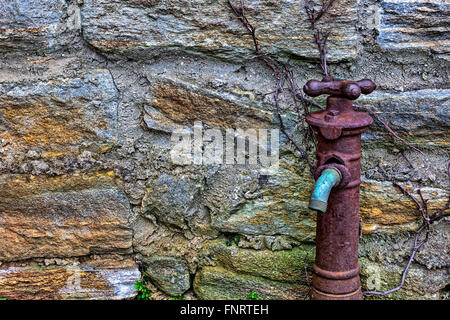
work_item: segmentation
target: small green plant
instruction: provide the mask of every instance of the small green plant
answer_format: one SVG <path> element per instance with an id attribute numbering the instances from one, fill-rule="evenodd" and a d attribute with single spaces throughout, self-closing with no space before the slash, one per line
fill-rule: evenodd
<path id="1" fill-rule="evenodd" d="M 186 298 L 181 294 L 177 296 L 171 298 L 171 300 L 186 300 Z"/>
<path id="2" fill-rule="evenodd" d="M 260 300 L 260 299 L 257 293 L 252 291 L 252 292 L 249 293 L 247 297 L 248 300 Z"/>
<path id="3" fill-rule="evenodd" d="M 144 273 L 140 280 L 139 280 L 135 283 L 134 288 L 137 289 L 138 293 L 138 294 L 136 297 L 137 300 L 149 300 L 151 295 L 151 291 L 148 287 L 148 279 L 146 274 Z"/>
<path id="4" fill-rule="evenodd" d="M 228 246 L 232 246 L 233 242 L 236 245 L 238 245 L 240 240 L 240 236 L 239 235 L 235 235 L 233 236 L 229 236 L 226 242 L 227 247 Z"/>

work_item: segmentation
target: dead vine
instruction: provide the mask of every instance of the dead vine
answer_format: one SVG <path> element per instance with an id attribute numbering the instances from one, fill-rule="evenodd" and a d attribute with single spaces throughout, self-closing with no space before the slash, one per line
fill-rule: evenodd
<path id="1" fill-rule="evenodd" d="M 276 80 L 275 91 L 273 92 L 275 111 L 280 125 L 280 129 L 283 134 L 305 160 L 312 175 L 316 169 L 309 156 L 312 150 L 310 145 L 316 146 L 316 141 L 312 130 L 305 120 L 307 115 L 312 112 L 312 107 L 324 108 L 320 105 L 304 96 L 302 92 L 295 83 L 293 70 L 288 63 L 270 57 L 261 49 L 260 42 L 256 33 L 256 29 L 249 21 L 246 15 L 246 10 L 243 1 L 240 1 L 239 6 L 234 4 L 231 0 L 226 0 L 235 16 L 239 19 L 252 37 L 256 58 L 263 62 L 273 73 Z M 288 91 L 293 102 L 297 113 L 297 124 L 300 128 L 305 143 L 305 147 L 300 146 L 287 131 L 281 113 L 279 102 L 279 97 L 284 91 Z"/>
<path id="2" fill-rule="evenodd" d="M 318 12 L 310 5 L 310 0 L 305 0 L 304 5 L 306 13 L 310 22 L 311 27 L 318 49 L 320 57 L 320 63 L 322 71 L 324 77 L 329 77 L 327 65 L 327 42 L 330 32 L 317 29 L 316 24 L 320 19 L 330 8 L 335 1 L 336 0 L 322 0 L 321 6 Z"/>
<path id="3" fill-rule="evenodd" d="M 425 200 L 420 189 L 417 190 L 420 200 L 416 199 L 411 193 L 406 190 L 407 189 L 394 181 L 394 185 L 397 187 L 415 203 L 422 217 L 422 224 L 415 232 L 414 244 L 407 264 L 402 274 L 400 284 L 396 287 L 383 292 L 373 291 L 366 291 L 362 293 L 365 295 L 378 295 L 383 296 L 397 291 L 403 287 L 407 273 L 413 261 L 415 256 L 426 242 L 428 241 L 432 223 L 439 220 L 445 216 L 444 212 L 450 208 L 450 197 L 444 207 L 430 215 L 428 205 L 428 199 Z M 450 182 L 450 162 L 447 169 L 447 173 Z M 421 235 L 423 239 L 420 241 Z"/>

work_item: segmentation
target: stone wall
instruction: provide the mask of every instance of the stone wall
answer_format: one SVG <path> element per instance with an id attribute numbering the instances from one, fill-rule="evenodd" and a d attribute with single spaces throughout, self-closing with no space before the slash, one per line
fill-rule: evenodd
<path id="1" fill-rule="evenodd" d="M 170 160 L 171 134 L 177 128 L 191 128 L 196 120 L 206 127 L 231 128 L 277 128 L 273 107 L 274 80 L 270 70 L 253 58 L 252 42 L 223 0 L 76 0 L 0 0 L 0 298 L 17 299 L 129 299 L 137 295 L 133 285 L 145 270 L 151 277 L 155 300 L 183 294 L 198 299 L 244 299 L 252 290 L 264 299 L 302 299 L 307 291 L 305 267 L 310 268 L 314 258 L 315 213 L 306 209 L 313 182 L 307 168 L 281 135 L 280 167 L 277 175 L 263 176 L 248 166 L 176 165 Z M 377 91 L 360 99 L 359 104 L 373 107 L 379 116 L 425 154 L 405 149 L 414 169 L 401 156 L 403 146 L 394 141 L 380 125 L 374 124 L 363 137 L 361 208 L 363 232 L 359 246 L 363 289 L 387 289 L 397 286 L 411 249 L 414 232 L 421 219 L 414 203 L 391 184 L 395 180 L 413 191 L 420 187 L 432 210 L 442 207 L 450 196 L 446 167 L 449 161 L 450 89 L 448 85 L 450 44 L 448 36 L 450 5 L 449 0 L 339 0 L 322 22 L 333 30 L 329 40 L 329 68 L 335 77 L 350 79 L 372 78 L 378 85 Z M 294 70 L 296 83 L 301 87 L 308 79 L 321 79 L 317 53 L 301 1 L 246 0 L 248 17 L 257 28 L 263 49 L 280 59 L 288 59 Z M 445 218 L 434 224 L 429 240 L 413 264 L 403 289 L 384 299 L 443 299 L 448 297 L 450 247 L 449 220 Z M 291 131 L 296 109 L 282 96 L 281 108 Z"/>

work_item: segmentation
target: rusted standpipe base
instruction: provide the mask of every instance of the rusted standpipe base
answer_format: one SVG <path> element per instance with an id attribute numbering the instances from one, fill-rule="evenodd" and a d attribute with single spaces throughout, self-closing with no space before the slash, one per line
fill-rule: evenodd
<path id="1" fill-rule="evenodd" d="M 314 288 L 312 288 L 310 296 L 311 301 L 312 300 L 362 300 L 363 298 L 362 292 L 360 288 L 354 292 L 342 295 L 330 294 L 325 293 L 318 290 Z"/>
<path id="2" fill-rule="evenodd" d="M 315 300 L 361 300 L 362 296 L 359 272 L 360 274 L 360 269 L 359 265 L 352 269 L 342 272 L 330 271 L 321 269 L 314 263 L 313 268 L 314 272 L 312 282 L 313 284 L 310 299 Z"/>

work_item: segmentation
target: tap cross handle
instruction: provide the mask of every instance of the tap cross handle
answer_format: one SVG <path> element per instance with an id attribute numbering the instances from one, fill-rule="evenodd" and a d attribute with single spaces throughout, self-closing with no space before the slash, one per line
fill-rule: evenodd
<path id="1" fill-rule="evenodd" d="M 375 90 L 376 86 L 374 82 L 368 79 L 363 79 L 358 81 L 344 80 L 335 80 L 331 78 L 325 78 L 321 81 L 315 80 L 309 80 L 302 89 L 308 96 L 315 97 L 324 94 L 341 97 L 346 99 L 355 100 L 359 97 L 361 93 L 368 94 Z"/>

